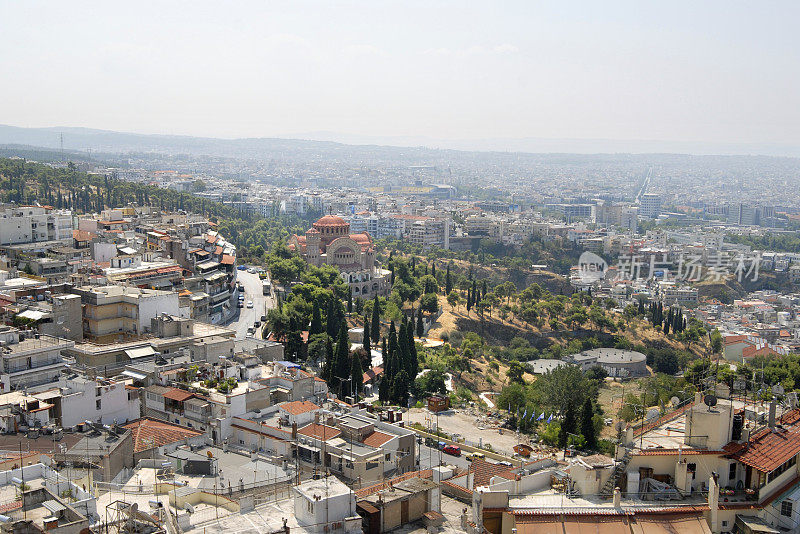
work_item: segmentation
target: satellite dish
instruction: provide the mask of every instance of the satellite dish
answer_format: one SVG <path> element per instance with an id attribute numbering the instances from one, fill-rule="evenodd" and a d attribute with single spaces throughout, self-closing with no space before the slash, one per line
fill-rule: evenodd
<path id="1" fill-rule="evenodd" d="M 680 399 L 676 396 L 673 396 L 670 400 L 670 404 L 671 402 L 672 406 L 676 406 L 680 403 Z"/>
<path id="2" fill-rule="evenodd" d="M 712 394 L 708 394 L 704 396 L 704 402 L 708 407 L 712 407 L 716 405 L 717 403 L 717 397 Z"/>
<path id="3" fill-rule="evenodd" d="M 782 395 L 786 392 L 781 384 L 776 384 L 776 385 L 772 387 L 772 392 L 777 395 Z"/>
<path id="4" fill-rule="evenodd" d="M 733 389 L 737 391 L 741 391 L 745 389 L 746 384 L 744 380 L 735 380 L 733 384 Z"/>
<path id="5" fill-rule="evenodd" d="M 627 424 L 623 421 L 618 421 L 615 425 L 615 429 L 618 433 L 619 432 L 623 431 L 626 425 Z"/>
<path id="6" fill-rule="evenodd" d="M 652 408 L 647 412 L 646 416 L 646 420 L 648 420 L 649 421 L 658 417 L 660 412 L 657 408 Z"/>

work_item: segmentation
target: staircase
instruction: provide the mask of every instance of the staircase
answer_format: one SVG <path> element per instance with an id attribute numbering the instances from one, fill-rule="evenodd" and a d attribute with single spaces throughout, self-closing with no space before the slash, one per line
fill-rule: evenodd
<path id="1" fill-rule="evenodd" d="M 599 495 L 604 498 L 610 498 L 617 483 L 620 477 L 625 471 L 631 459 L 630 450 L 626 448 L 624 455 L 616 465 L 612 474 L 603 487 Z"/>

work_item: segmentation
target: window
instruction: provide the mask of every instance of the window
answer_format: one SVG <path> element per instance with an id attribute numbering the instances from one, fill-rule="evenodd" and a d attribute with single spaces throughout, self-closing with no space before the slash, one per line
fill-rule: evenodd
<path id="1" fill-rule="evenodd" d="M 792 513 L 793 503 L 791 500 L 785 500 L 781 502 L 781 507 L 780 511 L 781 515 L 788 517 L 791 517 Z"/>
<path id="2" fill-rule="evenodd" d="M 735 481 L 736 477 L 736 463 L 731 463 L 729 467 L 729 482 Z"/>
<path id="3" fill-rule="evenodd" d="M 99 410 L 101 409 L 101 399 L 97 399 L 96 402 L 96 409 Z"/>
<path id="4" fill-rule="evenodd" d="M 691 473 L 692 473 L 692 479 L 694 479 L 696 474 L 696 463 L 688 463 L 687 466 L 687 471 Z"/>

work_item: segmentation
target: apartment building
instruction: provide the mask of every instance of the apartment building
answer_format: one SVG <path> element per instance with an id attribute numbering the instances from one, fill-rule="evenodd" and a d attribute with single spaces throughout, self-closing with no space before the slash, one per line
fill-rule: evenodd
<path id="1" fill-rule="evenodd" d="M 72 240 L 72 213 L 68 210 L 54 210 L 50 208 L 38 206 L 6 206 L 0 209 L 0 246 L 43 242 Z"/>
<path id="2" fill-rule="evenodd" d="M 36 399 L 53 405 L 52 418 L 54 423 L 63 428 L 73 428 L 87 420 L 107 425 L 134 420 L 140 417 L 140 403 L 138 390 L 129 388 L 126 382 L 101 378 L 89 378 L 74 374 L 60 379 L 51 388 L 33 395 Z"/>
<path id="3" fill-rule="evenodd" d="M 151 320 L 161 314 L 179 315 L 179 301 L 177 292 L 146 289 L 117 285 L 93 287 L 86 286 L 75 289 L 75 293 L 80 296 L 83 304 L 83 315 L 84 335 L 87 340 L 102 344 L 118 341 L 150 332 Z"/>
<path id="4" fill-rule="evenodd" d="M 650 193 L 646 193 L 640 198 L 639 215 L 645 219 L 656 219 L 661 213 L 662 199 L 660 195 Z"/>
<path id="5" fill-rule="evenodd" d="M 9 391 L 40 386 L 56 381 L 66 366 L 61 352 L 74 346 L 74 342 L 38 333 L 34 333 L 29 337 L 18 329 L 10 327 L 3 327 L 0 331 L 0 390 Z"/>
<path id="6" fill-rule="evenodd" d="M 450 243 L 449 244 L 450 234 L 449 221 L 445 219 L 437 219 L 424 217 L 414 221 L 410 226 L 407 236 L 407 240 L 411 243 L 422 247 L 423 251 L 427 251 L 435 247 L 449 249 Z"/>

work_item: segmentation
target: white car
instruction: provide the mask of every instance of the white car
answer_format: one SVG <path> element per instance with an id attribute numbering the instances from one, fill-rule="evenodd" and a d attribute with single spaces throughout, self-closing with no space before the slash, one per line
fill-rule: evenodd
<path id="1" fill-rule="evenodd" d="M 253 302 L 252 300 L 248 300 L 246 306 L 248 308 L 253 308 Z"/>
<path id="2" fill-rule="evenodd" d="M 251 274 L 255 274 L 257 273 L 256 269 L 251 267 L 252 268 L 247 269 L 247 272 Z"/>

